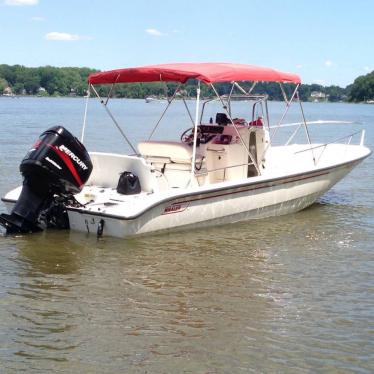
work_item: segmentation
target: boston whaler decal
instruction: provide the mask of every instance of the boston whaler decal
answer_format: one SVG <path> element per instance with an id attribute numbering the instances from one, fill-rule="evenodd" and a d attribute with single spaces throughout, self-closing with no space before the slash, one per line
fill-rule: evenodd
<path id="1" fill-rule="evenodd" d="M 184 203 L 182 202 L 178 202 L 167 206 L 164 210 L 163 215 L 167 214 L 178 213 L 182 212 L 187 209 L 188 205 L 189 207 L 189 202 Z"/>

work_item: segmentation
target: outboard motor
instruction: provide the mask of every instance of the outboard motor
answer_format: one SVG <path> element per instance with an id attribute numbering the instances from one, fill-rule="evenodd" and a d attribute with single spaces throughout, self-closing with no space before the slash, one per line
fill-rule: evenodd
<path id="1" fill-rule="evenodd" d="M 23 159 L 20 165 L 20 170 L 23 176 L 23 187 L 19 198 L 10 215 L 6 214 L 0 214 L 0 222 L 6 229 L 8 233 L 24 233 L 40 231 L 42 225 L 65 228 L 69 227 L 67 215 L 64 205 L 74 194 L 80 192 L 92 172 L 92 163 L 88 153 L 81 142 L 62 126 L 55 126 L 45 131 Z"/>

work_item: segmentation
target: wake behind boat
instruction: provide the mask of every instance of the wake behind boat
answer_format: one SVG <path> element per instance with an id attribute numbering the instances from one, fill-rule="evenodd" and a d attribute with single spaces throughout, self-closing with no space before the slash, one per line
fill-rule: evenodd
<path id="1" fill-rule="evenodd" d="M 134 155 L 94 152 L 87 153 L 83 144 L 86 121 L 84 121 L 81 139 L 82 143 L 61 126 L 46 130 L 19 166 L 25 180 L 23 185 L 7 193 L 3 200 L 11 214 L 1 214 L 0 222 L 9 232 L 30 232 L 50 227 L 67 228 L 78 231 L 124 238 L 136 235 L 173 229 L 200 227 L 292 213 L 307 208 L 372 152 L 364 145 L 364 130 L 345 137 L 342 143 L 334 142 L 324 144 L 312 143 L 299 94 L 300 79 L 297 75 L 250 65 L 215 63 L 180 63 L 149 66 L 96 73 L 89 77 L 89 92 L 95 94 L 132 150 Z M 95 86 L 105 84 L 114 85 L 122 82 L 178 82 L 174 94 L 167 101 L 166 108 L 149 137 L 134 147 L 108 108 L 109 97 L 103 101 Z M 191 125 L 177 141 L 154 141 L 151 137 L 177 95 L 184 102 Z M 274 128 L 270 121 L 266 94 L 255 94 L 256 83 L 261 81 L 278 82 L 285 101 L 285 109 L 281 119 Z M 299 106 L 301 119 L 285 145 L 275 145 L 274 140 L 291 105 Z M 191 112 L 185 100 L 183 86 L 190 78 L 196 81 L 195 113 Z M 237 118 L 232 107 L 233 100 L 245 101 L 249 111 L 244 118 Z M 223 106 L 213 117 L 206 118 L 207 106 L 214 100 Z M 201 84 L 207 85 L 216 97 L 201 102 Z M 230 94 L 220 95 L 216 84 L 222 82 L 231 82 Z M 301 129 L 305 132 L 306 142 L 302 144 L 292 144 Z M 284 84 L 292 84 L 292 92 L 288 96 Z M 351 142 L 354 136 L 359 138 L 358 145 Z"/>

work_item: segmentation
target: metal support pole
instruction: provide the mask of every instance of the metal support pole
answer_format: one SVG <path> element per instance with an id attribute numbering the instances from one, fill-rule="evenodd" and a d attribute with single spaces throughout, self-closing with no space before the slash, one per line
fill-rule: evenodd
<path id="1" fill-rule="evenodd" d="M 107 105 L 109 101 L 110 97 L 111 99 L 112 92 L 114 88 L 115 83 L 114 82 L 111 86 L 110 90 L 108 94 L 107 99 L 105 103 L 105 105 Z M 118 77 L 117 78 L 118 80 Z"/>
<path id="2" fill-rule="evenodd" d="M 257 164 L 255 161 L 254 157 L 251 153 L 249 149 L 245 143 L 241 135 L 233 121 L 222 99 L 216 90 L 213 84 L 210 84 L 211 87 L 220 101 L 223 107 L 223 108 L 227 114 L 229 119 L 235 130 L 243 146 L 247 152 L 251 160 L 251 161 L 255 167 L 257 172 L 258 172 L 258 175 L 261 175 L 260 169 L 259 169 Z"/>
<path id="3" fill-rule="evenodd" d="M 289 145 L 298 132 L 301 127 L 302 125 L 303 127 L 303 123 L 300 123 L 297 127 L 296 129 L 291 135 L 285 144 L 285 145 Z"/>
<path id="4" fill-rule="evenodd" d="M 360 142 L 360 146 L 364 146 L 365 134 L 365 129 L 363 129 L 361 135 Z"/>
<path id="5" fill-rule="evenodd" d="M 123 131 L 114 117 L 108 108 L 104 101 L 100 96 L 93 85 L 91 85 L 91 87 L 98 98 L 115 125 L 123 137 L 131 148 L 133 150 L 134 154 L 138 154 L 136 150 Z"/>
<path id="6" fill-rule="evenodd" d="M 245 89 L 240 86 L 237 82 L 233 82 L 233 83 L 244 95 L 248 95 L 248 94 L 245 90 Z"/>
<path id="7" fill-rule="evenodd" d="M 248 91 L 247 93 L 244 88 L 243 88 L 236 82 L 234 82 L 235 86 L 243 93 L 247 95 L 251 95 L 250 94 L 253 90 L 257 84 L 259 82 L 255 81 L 254 81 L 252 85 Z"/>
<path id="8" fill-rule="evenodd" d="M 270 130 L 270 120 L 268 106 L 268 101 L 266 98 L 265 103 L 266 118 L 266 122 L 268 130 Z M 270 139 L 269 140 L 270 142 Z"/>
<path id="9" fill-rule="evenodd" d="M 173 94 L 173 95 L 170 100 L 168 98 L 168 103 L 166 107 L 161 115 L 161 116 L 154 127 L 149 136 L 148 139 L 149 140 L 151 139 L 158 126 L 166 113 L 168 109 L 175 97 L 177 92 L 178 92 L 181 85 L 182 84 L 178 84 L 177 88 L 176 89 Z"/>
<path id="10" fill-rule="evenodd" d="M 286 108 L 281 118 L 270 137 L 271 139 L 274 138 L 275 135 L 283 120 L 288 112 L 290 106 L 295 96 L 298 91 L 300 84 L 297 84 L 297 85 L 289 101 L 287 102 L 286 103 Z"/>
<path id="11" fill-rule="evenodd" d="M 81 143 L 85 142 L 84 141 L 84 139 L 86 124 L 87 118 L 88 104 L 90 96 L 90 85 L 88 85 L 87 95 L 86 99 L 84 115 L 82 130 L 81 137 Z"/>
<path id="12" fill-rule="evenodd" d="M 287 102 L 286 103 L 286 108 L 280 120 L 276 126 L 271 128 L 269 123 L 269 132 L 270 136 L 269 143 L 265 148 L 261 156 L 261 159 L 263 159 L 269 148 L 272 143 L 273 138 L 274 138 L 276 133 L 281 126 L 281 124 L 286 115 L 293 100 L 295 96 L 298 91 L 300 84 L 297 84 L 297 85 L 289 101 Z M 270 134 L 270 129 L 273 128 L 274 128 L 274 130 L 272 134 Z"/>
<path id="13" fill-rule="evenodd" d="M 251 93 L 254 89 L 258 82 L 259 81 L 254 81 L 252 85 L 248 91 L 248 95 L 251 94 Z"/>
<path id="14" fill-rule="evenodd" d="M 249 96 L 251 92 L 252 92 L 255 87 L 257 83 L 257 81 L 253 82 L 253 83 L 248 92 L 235 81 L 234 83 L 237 88 L 244 94 Z"/>
<path id="15" fill-rule="evenodd" d="M 200 92 L 200 81 L 198 81 L 197 92 L 196 98 L 195 117 L 194 131 L 193 150 L 192 156 L 191 173 L 191 184 L 192 186 L 193 179 L 195 176 L 195 169 L 196 157 L 197 137 L 197 129 L 199 121 L 199 112 Z"/>
<path id="16" fill-rule="evenodd" d="M 297 91 L 297 96 L 299 103 L 302 115 L 303 121 L 303 123 L 310 148 L 311 151 L 314 164 L 315 165 L 316 165 L 316 161 L 315 156 L 314 154 L 312 145 L 308 128 L 306 121 L 306 120 L 303 108 L 301 101 L 299 97 L 299 93 Z"/>
<path id="17" fill-rule="evenodd" d="M 107 97 L 105 104 L 105 106 L 107 106 L 110 99 L 116 83 L 117 83 L 118 80 L 120 76 L 120 74 L 118 74 L 115 81 L 112 84 Z"/>
<path id="18" fill-rule="evenodd" d="M 227 100 L 228 110 L 231 117 L 231 98 L 235 87 L 236 82 L 234 82 L 236 81 L 232 82 L 232 86 Z"/>
<path id="19" fill-rule="evenodd" d="M 279 85 L 284 99 L 287 104 L 289 102 L 285 91 L 283 86 L 281 82 L 279 82 Z"/>
<path id="20" fill-rule="evenodd" d="M 250 94 L 255 87 L 257 83 L 257 81 L 255 81 L 248 92 L 246 92 L 244 88 L 240 86 L 237 82 L 234 82 L 237 88 L 244 94 L 248 96 L 250 96 Z M 266 119 L 265 117 L 266 125 L 270 130 L 270 124 L 268 107 L 267 103 L 268 95 L 266 95 L 265 98 L 265 100 L 263 100 L 265 103 L 265 111 Z"/>
<path id="21" fill-rule="evenodd" d="M 188 107 L 184 96 L 183 95 L 182 99 L 188 114 L 193 126 L 194 126 L 194 121 L 192 117 L 191 113 Z"/>

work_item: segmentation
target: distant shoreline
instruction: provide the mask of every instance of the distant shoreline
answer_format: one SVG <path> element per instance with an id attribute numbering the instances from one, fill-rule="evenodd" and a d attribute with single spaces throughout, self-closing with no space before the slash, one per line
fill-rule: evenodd
<path id="1" fill-rule="evenodd" d="M 89 68 L 44 66 L 31 68 L 20 65 L 12 65 L 0 64 L 0 93 L 8 95 L 25 96 L 58 97 L 84 97 L 88 91 L 88 76 L 99 71 Z M 318 84 L 301 84 L 299 92 L 302 102 L 314 101 L 319 102 L 369 102 L 374 102 L 374 71 L 363 76 L 356 77 L 353 83 L 344 88 L 335 85 L 325 86 Z M 155 83 L 130 83 L 125 85 L 121 84 L 117 85 L 113 96 L 118 97 L 144 99 L 151 96 L 158 98 L 162 96 L 171 96 L 176 88 L 176 83 L 153 82 Z M 266 92 L 271 100 L 283 100 L 283 95 L 277 82 L 258 82 L 256 88 L 259 93 Z M 191 80 L 185 83 L 184 90 L 188 96 L 193 97 L 196 91 L 195 82 Z M 216 86 L 221 93 L 230 92 L 230 84 L 221 83 Z M 98 91 L 101 97 L 108 95 L 109 87 L 98 86 Z M 209 96 L 208 88 L 203 85 L 201 89 L 201 96 Z M 243 82 L 243 89 L 250 89 L 250 82 Z M 291 95 L 291 88 L 285 85 L 286 94 Z"/>
<path id="2" fill-rule="evenodd" d="M 0 99 L 4 98 L 11 99 L 31 98 L 46 99 L 80 99 L 84 100 L 88 98 L 84 96 L 72 96 L 68 95 L 64 96 L 62 95 L 57 96 L 24 95 L 16 95 L 12 96 L 6 95 L 0 95 Z M 316 102 L 308 100 L 302 100 L 303 103 L 320 104 L 356 104 L 373 105 L 374 103 L 369 103 L 364 101 L 360 102 L 340 101 L 334 101 L 336 102 L 328 101 L 320 101 Z M 114 97 L 109 100 L 136 100 L 145 101 L 145 98 L 129 97 Z M 282 102 L 282 100 L 273 99 L 269 99 L 269 102 Z M 98 99 L 94 96 L 90 96 L 89 99 Z M 194 98 L 188 98 L 185 100 L 194 100 Z M 174 100 L 179 101 L 178 98 Z"/>

